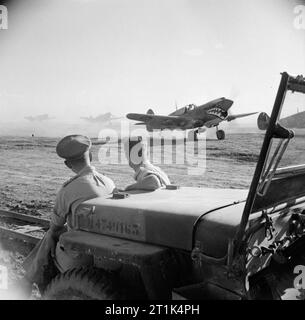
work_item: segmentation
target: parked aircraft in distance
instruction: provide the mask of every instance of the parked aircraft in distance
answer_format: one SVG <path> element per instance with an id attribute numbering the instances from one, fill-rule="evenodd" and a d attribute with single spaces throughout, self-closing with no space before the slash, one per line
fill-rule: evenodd
<path id="1" fill-rule="evenodd" d="M 31 121 L 37 121 L 37 122 L 41 121 L 45 121 L 54 119 L 54 117 L 51 117 L 47 114 L 40 114 L 42 115 L 32 116 L 28 116 L 24 117 L 26 120 Z"/>
<path id="2" fill-rule="evenodd" d="M 115 120 L 123 118 L 121 117 L 117 117 L 113 116 L 110 112 L 107 112 L 107 113 L 99 115 L 96 117 L 91 117 L 93 116 L 87 117 L 81 117 L 81 119 L 85 120 L 92 123 L 101 123 L 110 122 L 111 120 Z"/>

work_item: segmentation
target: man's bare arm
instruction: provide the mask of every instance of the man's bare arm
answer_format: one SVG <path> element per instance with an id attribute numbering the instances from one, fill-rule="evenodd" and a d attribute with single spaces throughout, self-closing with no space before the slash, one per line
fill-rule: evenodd
<path id="1" fill-rule="evenodd" d="M 159 179 L 154 175 L 149 175 L 140 181 L 126 187 L 125 190 L 125 191 L 132 190 L 144 190 L 153 191 L 161 187 L 161 185 Z"/>

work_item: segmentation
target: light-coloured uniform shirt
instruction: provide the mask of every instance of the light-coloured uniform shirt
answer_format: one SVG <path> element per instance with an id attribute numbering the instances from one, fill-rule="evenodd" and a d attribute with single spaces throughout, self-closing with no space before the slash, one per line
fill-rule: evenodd
<path id="1" fill-rule="evenodd" d="M 135 172 L 134 179 L 138 182 L 142 182 L 143 179 L 148 176 L 153 175 L 159 180 L 161 187 L 163 186 L 170 185 L 170 181 L 168 177 L 164 171 L 158 167 L 149 162 L 146 162 L 142 164 L 142 166 Z"/>
<path id="2" fill-rule="evenodd" d="M 51 222 L 57 226 L 63 226 L 67 221 L 68 228 L 72 228 L 72 216 L 79 204 L 87 200 L 99 197 L 106 197 L 111 195 L 115 187 L 114 182 L 109 178 L 97 172 L 93 166 L 88 166 L 83 169 L 75 176 L 63 184 L 57 195 L 52 217 Z"/>

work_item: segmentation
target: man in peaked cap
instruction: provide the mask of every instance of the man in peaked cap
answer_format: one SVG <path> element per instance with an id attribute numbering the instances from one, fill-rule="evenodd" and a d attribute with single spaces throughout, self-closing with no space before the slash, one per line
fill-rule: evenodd
<path id="1" fill-rule="evenodd" d="M 56 147 L 56 151 L 59 157 L 63 158 L 66 166 L 73 171 L 76 175 L 62 185 L 57 195 L 49 229 L 42 241 L 38 244 L 26 259 L 23 265 L 26 271 L 26 279 L 31 283 L 35 283 L 43 290 L 49 279 L 45 279 L 46 270 L 50 267 L 50 255 L 54 258 L 55 264 L 58 269 L 63 269 L 68 266 L 61 266 L 61 262 L 68 263 L 67 257 L 57 244 L 59 237 L 66 229 L 65 224 L 68 229 L 73 229 L 72 220 L 72 216 L 79 204 L 87 200 L 99 197 L 106 197 L 110 195 L 115 188 L 113 181 L 109 178 L 97 172 L 91 164 L 92 156 L 90 150 L 91 146 L 91 142 L 88 137 L 80 135 L 69 135 L 60 140 Z M 50 273 L 55 272 L 51 270 L 46 272 Z"/>
<path id="2" fill-rule="evenodd" d="M 96 197 L 107 196 L 111 194 L 115 188 L 113 181 L 109 178 L 101 174 L 99 174 L 91 164 L 92 156 L 90 150 L 91 146 L 91 142 L 88 137 L 80 135 L 71 135 L 62 139 L 58 144 L 56 148 L 56 151 L 59 157 L 65 159 L 64 164 L 77 175 L 64 183 L 57 196 L 53 215 L 51 220 L 54 225 L 61 226 L 66 222 L 70 228 L 71 226 L 71 217 L 70 213 L 74 212 L 78 205 L 82 202 Z"/>

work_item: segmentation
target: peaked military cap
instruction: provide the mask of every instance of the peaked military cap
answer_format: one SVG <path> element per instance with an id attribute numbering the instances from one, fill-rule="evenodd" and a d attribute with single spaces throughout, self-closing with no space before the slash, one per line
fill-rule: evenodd
<path id="1" fill-rule="evenodd" d="M 67 160 L 73 160 L 81 158 L 84 154 L 86 152 L 90 149 L 92 144 L 90 139 L 86 136 L 80 135 L 70 135 L 65 137 L 59 141 L 56 147 L 56 151 L 59 157 L 63 158 Z"/>

